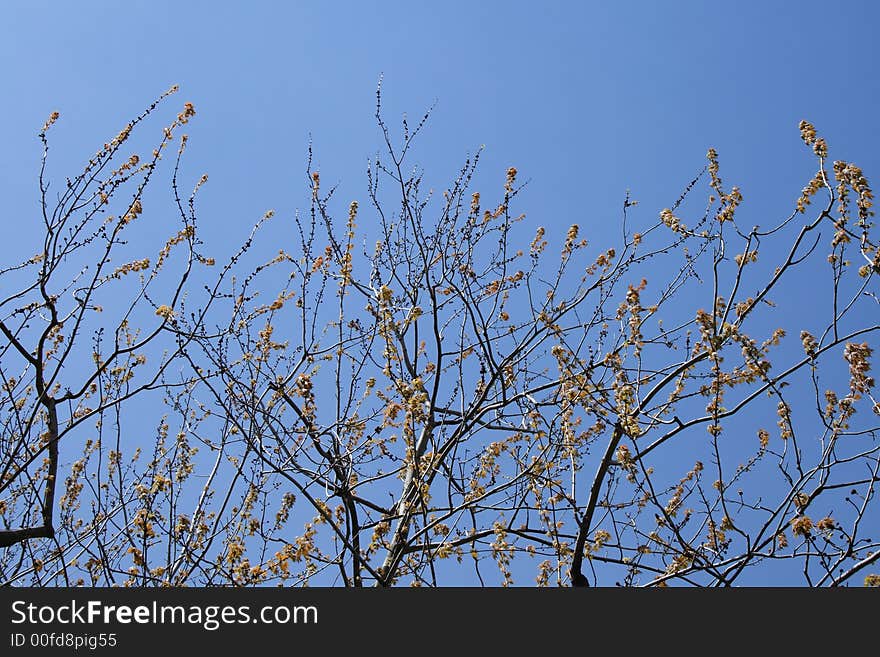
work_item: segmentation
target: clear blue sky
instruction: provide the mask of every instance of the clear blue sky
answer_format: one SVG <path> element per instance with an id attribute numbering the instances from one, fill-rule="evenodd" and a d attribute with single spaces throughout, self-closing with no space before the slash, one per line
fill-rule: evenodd
<path id="1" fill-rule="evenodd" d="M 5 2 L 0 29 L 0 74 L 5 102 L 0 105 L 1 172 L 7 217 L 26 215 L 34 206 L 37 130 L 50 110 L 61 110 L 63 122 L 54 134 L 60 174 L 65 157 L 85 158 L 152 98 L 174 82 L 196 106 L 199 120 L 191 129 L 190 167 L 212 175 L 202 199 L 206 230 L 247 224 L 269 207 L 288 212 L 303 204 L 300 186 L 308 134 L 313 135 L 318 163 L 326 179 L 342 181 L 344 197 L 363 195 L 363 163 L 380 146 L 372 115 L 376 81 L 382 72 L 389 118 L 418 114 L 436 100 L 439 104 L 418 156 L 438 185 L 444 183 L 466 152 L 486 144 L 484 174 L 500 182 L 504 167 L 515 164 L 532 183 L 524 202 L 535 221 L 571 223 L 587 198 L 591 223 L 615 215 L 627 187 L 652 213 L 670 204 L 689 177 L 703 165 L 707 147 L 718 148 L 726 180 L 742 185 L 748 210 L 778 214 L 788 209 L 814 166 L 800 142 L 796 125 L 802 117 L 813 121 L 838 154 L 861 164 L 868 175 L 880 169 L 874 123 L 880 80 L 874 30 L 880 11 L 874 2 L 663 2 L 248 2 L 86 1 L 73 3 L 30 1 Z"/>
<path id="2" fill-rule="evenodd" d="M 182 91 L 172 102 L 193 101 L 198 113 L 191 127 L 187 169 L 193 180 L 205 171 L 211 178 L 201 197 L 200 223 L 210 244 L 231 250 L 269 207 L 286 217 L 309 202 L 303 185 L 307 146 L 311 135 L 323 183 L 340 182 L 342 198 L 365 200 L 364 164 L 381 145 L 373 116 L 377 81 L 381 73 L 386 114 L 392 124 L 404 112 L 415 118 L 436 101 L 436 110 L 416 154 L 432 186 L 443 187 L 468 153 L 486 145 L 481 178 L 499 190 L 506 167 L 514 165 L 530 183 L 518 205 L 537 223 L 563 228 L 577 221 L 593 242 L 613 244 L 621 202 L 628 188 L 639 202 L 645 223 L 671 204 L 703 164 L 708 147 L 718 149 L 725 183 L 739 185 L 744 192 L 743 225 L 770 224 L 788 214 L 816 165 L 798 134 L 798 121 L 808 118 L 830 143 L 831 155 L 859 163 L 870 181 L 880 180 L 880 141 L 875 130 L 880 83 L 876 27 L 880 21 L 880 4 L 864 0 L 836 3 L 806 1 L 676 2 L 443 1 L 230 2 L 100 1 L 58 2 L 11 0 L 4 3 L 0 31 L 0 75 L 4 101 L 0 106 L 0 186 L 7 237 L 0 241 L 0 263 L 36 251 L 37 215 L 38 129 L 51 111 L 60 110 L 62 119 L 53 131 L 53 174 L 60 181 L 160 93 L 176 82 Z"/>

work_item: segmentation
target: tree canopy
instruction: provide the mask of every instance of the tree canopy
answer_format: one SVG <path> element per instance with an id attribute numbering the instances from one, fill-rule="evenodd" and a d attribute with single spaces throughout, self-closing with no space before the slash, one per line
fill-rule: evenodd
<path id="1" fill-rule="evenodd" d="M 60 115 L 53 113 L 38 134 L 43 147 L 37 220 L 43 237 L 34 252 L 3 267 L 0 309 L 0 582 L 23 585 L 175 586 L 198 585 L 595 585 L 880 584 L 876 486 L 880 478 L 880 429 L 870 360 L 877 337 L 877 276 L 880 270 L 869 182 L 855 163 L 830 158 L 828 145 L 807 120 L 798 127 L 817 172 L 792 198 L 790 215 L 753 222 L 741 209 L 745 192 L 721 179 L 720 155 L 710 147 L 704 168 L 684 177 L 665 208 L 645 208 L 626 193 L 617 217 L 594 217 L 578 190 L 572 190 L 571 218 L 548 217 L 539 225 L 516 208 L 526 185 L 517 167 L 498 172 L 495 189 L 477 189 L 479 152 L 467 158 L 454 178 L 436 192 L 413 159 L 428 113 L 416 124 L 388 125 L 377 93 L 376 118 L 382 151 L 368 166 L 363 199 L 324 183 L 309 154 L 302 186 L 302 212 L 284 218 L 268 211 L 225 257 L 207 250 L 197 197 L 209 176 L 193 178 L 184 155 L 196 108 L 187 101 L 160 131 L 155 126 L 176 86 L 132 120 L 63 183 L 50 174 L 49 135 Z M 597 221 L 620 224 L 616 244 L 592 244 L 589 225 Z"/>

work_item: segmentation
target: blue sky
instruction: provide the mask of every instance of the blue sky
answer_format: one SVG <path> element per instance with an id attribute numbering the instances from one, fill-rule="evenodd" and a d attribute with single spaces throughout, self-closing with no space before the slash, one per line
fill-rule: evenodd
<path id="1" fill-rule="evenodd" d="M 376 81 L 382 73 L 389 119 L 405 111 L 414 117 L 437 100 L 437 108 L 418 157 L 440 184 L 449 177 L 466 152 L 486 144 L 483 172 L 499 185 L 506 167 L 515 164 L 532 183 L 525 201 L 533 217 L 565 224 L 587 201 L 591 223 L 602 225 L 628 188 L 652 213 L 669 204 L 702 163 L 708 146 L 718 148 L 725 177 L 742 185 L 748 210 L 778 214 L 788 208 L 814 167 L 799 141 L 797 122 L 808 117 L 835 149 L 870 172 L 877 169 L 877 141 L 872 129 L 878 92 L 873 26 L 879 12 L 873 2 L 850 2 L 838 9 L 819 2 L 616 2 L 247 2 L 9 2 L 0 29 L 0 56 L 5 102 L 0 109 L 0 134 L 6 155 L 0 164 L 9 210 L 25 213 L 32 204 L 38 144 L 34 134 L 50 110 L 61 110 L 55 153 L 58 159 L 86 156 L 159 92 L 176 82 L 200 114 L 192 129 L 191 168 L 209 171 L 212 183 L 203 196 L 205 212 L 219 202 L 225 213 L 210 218 L 212 231 L 249 223 L 270 206 L 284 212 L 303 203 L 291 194 L 291 183 L 301 181 L 309 135 L 314 139 L 317 163 L 327 177 L 343 182 L 344 197 L 362 195 L 364 161 L 380 145 L 372 114 Z"/>
<path id="2" fill-rule="evenodd" d="M 200 227 L 219 260 L 241 242 L 255 220 L 271 207 L 284 217 L 309 205 L 304 175 L 310 138 L 323 184 L 339 182 L 341 198 L 366 200 L 365 165 L 382 144 L 373 116 L 377 81 L 382 75 L 385 116 L 394 126 L 403 112 L 415 119 L 436 101 L 436 108 L 415 156 L 436 188 L 448 183 L 468 153 L 486 145 L 477 187 L 499 191 L 507 168 L 515 165 L 530 184 L 519 199 L 519 209 L 551 232 L 577 222 L 598 249 L 619 236 L 619 209 L 627 189 L 640 201 L 636 222 L 652 222 L 703 166 L 708 147 L 718 149 L 724 183 L 740 185 L 746 199 L 739 216 L 745 225 L 771 224 L 786 216 L 815 169 L 815 160 L 799 139 L 798 121 L 808 118 L 831 145 L 831 155 L 859 163 L 870 181 L 880 177 L 880 141 L 875 130 L 880 83 L 876 29 L 880 6 L 872 2 L 626 2 L 251 2 L 83 1 L 71 3 L 14 0 L 5 4 L 0 29 L 0 73 L 5 101 L 0 106 L 0 187 L 4 195 L 4 221 L 16 227 L 0 244 L 0 263 L 35 251 L 39 143 L 36 134 L 49 112 L 59 109 L 62 118 L 53 131 L 52 175 L 60 181 L 172 83 L 182 87 L 172 106 L 187 99 L 196 106 L 185 170 L 191 180 L 211 174 L 200 200 Z M 809 285 L 790 291 L 810 299 Z"/>

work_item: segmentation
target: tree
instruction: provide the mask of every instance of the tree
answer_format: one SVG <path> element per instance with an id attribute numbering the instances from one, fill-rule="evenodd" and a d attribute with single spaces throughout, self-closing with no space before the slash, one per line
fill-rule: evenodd
<path id="1" fill-rule="evenodd" d="M 577 226 L 534 227 L 513 206 L 523 187 L 510 167 L 494 202 L 474 189 L 479 153 L 467 159 L 441 197 L 426 189 L 423 172 L 409 165 L 413 144 L 429 116 L 395 136 L 376 107 L 384 154 L 367 167 L 368 196 L 339 211 L 336 188 L 325 190 L 310 155 L 307 169 L 308 211 L 287 220 L 296 242 L 265 256 L 261 242 L 271 211 L 221 267 L 201 252 L 195 200 L 204 175 L 186 198 L 179 183 L 191 103 L 166 126 L 150 157 L 127 155 L 133 137 L 174 87 L 100 149 L 54 198 L 46 174 L 51 115 L 39 135 L 44 147 L 39 187 L 43 239 L 35 255 L 2 270 L 2 476 L 0 480 L 0 578 L 4 583 L 150 586 L 297 584 L 391 585 L 500 584 L 727 585 L 800 581 L 813 586 L 879 582 L 875 487 L 880 469 L 876 399 L 869 364 L 876 335 L 878 248 L 871 235 L 872 189 L 856 164 L 828 160 L 828 145 L 805 120 L 799 128 L 818 165 L 790 213 L 772 226 L 746 228 L 736 214 L 744 196 L 722 182 L 717 152 L 671 206 L 649 220 L 628 194 L 622 203 L 620 243 L 596 250 Z M 147 196 L 164 174 L 172 192 L 178 227 L 161 226 L 168 238 L 152 245 L 158 218 L 145 230 Z M 804 273 L 825 272 L 811 284 L 822 301 L 808 311 L 780 313 L 774 305 Z M 161 167 L 177 143 L 170 172 Z"/>

